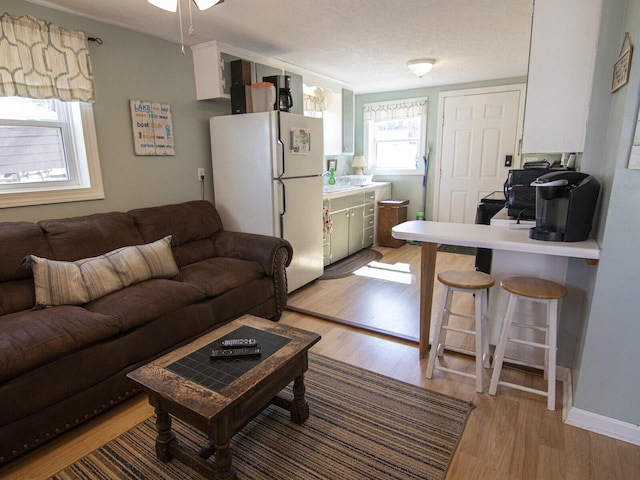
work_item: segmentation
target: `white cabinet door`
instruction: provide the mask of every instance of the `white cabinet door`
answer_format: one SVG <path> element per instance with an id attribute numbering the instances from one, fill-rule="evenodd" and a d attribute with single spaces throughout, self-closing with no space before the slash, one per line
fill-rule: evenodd
<path id="1" fill-rule="evenodd" d="M 323 112 L 324 148 L 324 155 L 342 155 L 342 93 L 334 93 L 328 90 L 329 94 L 325 96 L 326 108 Z"/>
<path id="2" fill-rule="evenodd" d="M 523 153 L 541 153 L 582 152 L 584 146 L 587 118 L 591 93 L 600 20 L 602 0 L 535 0 L 534 9 L 522 150 Z"/>

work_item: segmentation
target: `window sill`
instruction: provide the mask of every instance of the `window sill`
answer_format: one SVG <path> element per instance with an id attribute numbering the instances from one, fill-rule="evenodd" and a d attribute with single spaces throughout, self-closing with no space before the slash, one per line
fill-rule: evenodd
<path id="1" fill-rule="evenodd" d="M 83 201 L 104 199 L 105 198 L 102 186 L 91 188 L 79 188 L 63 190 L 40 191 L 34 192 L 6 193 L 0 194 L 0 209 L 4 208 L 39 205 Z"/>

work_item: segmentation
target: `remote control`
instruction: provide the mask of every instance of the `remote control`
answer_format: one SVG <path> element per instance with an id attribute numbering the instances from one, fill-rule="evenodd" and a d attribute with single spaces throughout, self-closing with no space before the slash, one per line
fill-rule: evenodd
<path id="1" fill-rule="evenodd" d="M 249 347 L 256 347 L 258 343 L 256 339 L 248 338 L 240 338 L 238 339 L 231 339 L 225 340 L 221 343 L 222 347 L 228 348 Z"/>
<path id="2" fill-rule="evenodd" d="M 261 356 L 261 349 L 253 347 L 254 348 L 232 348 L 234 349 L 227 348 L 217 349 L 213 349 L 210 354 L 210 359 L 227 358 L 240 357 L 257 356 Z"/>

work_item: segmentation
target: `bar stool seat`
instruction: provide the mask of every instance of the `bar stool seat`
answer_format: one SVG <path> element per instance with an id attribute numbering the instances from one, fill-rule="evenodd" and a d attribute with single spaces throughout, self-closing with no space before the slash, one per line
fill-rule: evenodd
<path id="1" fill-rule="evenodd" d="M 557 331 L 559 307 L 559 300 L 567 296 L 567 289 L 562 285 L 552 281 L 544 279 L 524 276 L 505 277 L 501 282 L 501 287 L 509 293 L 505 315 L 500 337 L 495 353 L 494 369 L 492 374 L 489 393 L 495 396 L 499 384 L 500 385 L 537 394 L 547 397 L 547 409 L 555 410 L 556 355 L 557 345 Z M 548 382 L 547 391 L 540 390 L 504 381 L 500 381 L 500 377 L 506 348 L 508 342 L 516 343 L 544 349 L 544 375 Z M 516 304 L 518 300 L 523 300 L 544 303 L 546 307 L 546 319 L 545 326 L 537 326 L 529 324 L 513 322 Z M 511 335 L 512 327 L 525 328 L 545 332 L 545 343 L 529 341 Z M 536 367 L 541 366 L 529 364 Z"/>
<path id="2" fill-rule="evenodd" d="M 484 272 L 472 271 L 449 270 L 437 274 L 438 281 L 443 284 L 443 291 L 441 304 L 434 327 L 434 341 L 430 351 L 426 376 L 428 378 L 432 378 L 434 369 L 476 379 L 476 391 L 483 392 L 483 368 L 489 368 L 489 354 L 487 314 L 488 289 L 495 284 L 494 278 Z M 475 348 L 473 352 L 453 347 L 447 346 L 449 350 L 475 354 L 476 367 L 475 375 L 442 366 L 436 364 L 436 355 L 442 357 L 444 352 L 447 330 L 475 336 Z M 452 312 L 451 307 L 454 292 L 468 293 L 475 296 L 474 315 Z M 475 320 L 475 330 L 470 330 L 449 326 L 449 319 L 451 315 Z"/>

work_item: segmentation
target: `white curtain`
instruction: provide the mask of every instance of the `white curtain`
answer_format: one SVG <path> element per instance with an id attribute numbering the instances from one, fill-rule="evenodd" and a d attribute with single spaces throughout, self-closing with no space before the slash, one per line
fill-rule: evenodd
<path id="1" fill-rule="evenodd" d="M 304 111 L 315 112 L 321 112 L 326 110 L 326 103 L 324 98 L 319 96 L 313 95 L 304 94 L 303 99 Z"/>
<path id="2" fill-rule="evenodd" d="M 365 104 L 363 106 L 363 118 L 365 121 L 372 120 L 377 121 L 423 116 L 427 116 L 427 108 L 428 98 L 420 98 L 407 100 L 389 101 Z"/>
<path id="3" fill-rule="evenodd" d="M 90 62 L 88 44 L 85 34 L 80 31 L 68 30 L 31 16 L 13 17 L 5 13 L 0 18 L 0 96 L 16 96 L 43 99 L 55 98 L 64 101 L 94 102 L 93 79 Z"/>

